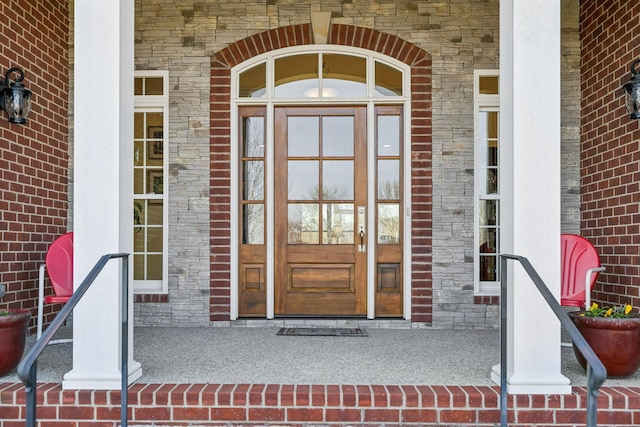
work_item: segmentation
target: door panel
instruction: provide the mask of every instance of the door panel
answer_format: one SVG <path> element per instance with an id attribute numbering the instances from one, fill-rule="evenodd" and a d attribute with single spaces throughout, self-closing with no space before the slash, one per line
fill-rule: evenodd
<path id="1" fill-rule="evenodd" d="M 297 316 L 314 315 L 334 316 L 343 315 L 366 315 L 366 252 L 360 249 L 366 247 L 367 235 L 355 235 L 359 226 L 355 212 L 356 206 L 367 206 L 365 107 L 282 107 L 275 110 L 275 148 L 274 152 L 275 170 L 275 314 L 282 316 L 293 315 Z"/>

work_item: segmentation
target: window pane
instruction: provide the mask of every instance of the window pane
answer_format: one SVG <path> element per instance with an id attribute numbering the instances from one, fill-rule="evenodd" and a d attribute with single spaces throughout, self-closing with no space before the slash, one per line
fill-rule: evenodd
<path id="1" fill-rule="evenodd" d="M 342 156 L 353 156 L 354 150 L 354 117 L 332 117 L 324 116 L 322 124 L 323 138 L 323 155 L 335 157 Z"/>
<path id="2" fill-rule="evenodd" d="M 246 204 L 242 206 L 243 212 L 243 244 L 264 244 L 264 206 L 261 204 Z"/>
<path id="3" fill-rule="evenodd" d="M 400 156 L 400 116 L 377 116 L 377 140 L 378 156 Z"/>
<path id="4" fill-rule="evenodd" d="M 399 160 L 378 160 L 378 198 L 381 200 L 399 200 L 400 196 L 400 164 Z"/>
<path id="5" fill-rule="evenodd" d="M 354 165 L 352 160 L 346 161 L 323 161 L 323 199 L 328 200 L 352 200 L 354 197 Z"/>
<path id="6" fill-rule="evenodd" d="M 319 117 L 289 117 L 287 130 L 288 134 L 288 156 L 293 157 L 297 156 L 300 157 L 317 156 L 319 152 Z"/>
<path id="7" fill-rule="evenodd" d="M 159 195 L 163 194 L 163 173 L 161 169 L 147 169 L 147 194 Z"/>
<path id="8" fill-rule="evenodd" d="M 245 117 L 243 120 L 243 157 L 264 157 L 264 117 Z"/>
<path id="9" fill-rule="evenodd" d="M 163 166 L 164 144 L 162 140 L 155 140 L 153 141 L 147 141 L 147 145 L 145 165 L 149 166 Z"/>
<path id="10" fill-rule="evenodd" d="M 141 169 L 134 169 L 134 193 L 137 194 L 141 194 L 146 193 L 144 185 L 144 169 L 139 168 Z"/>
<path id="11" fill-rule="evenodd" d="M 147 200 L 147 218 L 146 222 L 150 225 L 163 225 L 163 201 L 155 199 L 153 200 Z"/>
<path id="12" fill-rule="evenodd" d="M 319 170 L 318 161 L 288 161 L 288 198 L 294 200 L 319 200 Z"/>
<path id="13" fill-rule="evenodd" d="M 163 139 L 163 113 L 143 113 L 146 115 L 147 137 L 149 139 Z"/>
<path id="14" fill-rule="evenodd" d="M 489 226 L 498 224 L 498 208 L 499 204 L 498 200 L 480 200 L 479 225 L 482 226 Z"/>
<path id="15" fill-rule="evenodd" d="M 492 94 L 496 95 L 499 94 L 499 76 L 479 76 L 479 94 Z"/>
<path id="16" fill-rule="evenodd" d="M 134 95 L 143 95 L 143 78 L 134 78 Z"/>
<path id="17" fill-rule="evenodd" d="M 497 211 L 498 207 L 498 201 L 490 200 L 485 200 L 480 202 L 481 208 L 480 216 L 479 245 L 480 260 L 479 269 L 479 276 L 481 281 L 495 281 L 499 280 L 499 267 L 497 263 L 497 255 L 500 251 L 499 244 L 499 240 L 498 215 Z M 486 223 L 489 226 L 482 226 Z"/>
<path id="18" fill-rule="evenodd" d="M 264 200 L 264 161 L 243 161 L 243 200 Z"/>
<path id="19" fill-rule="evenodd" d="M 140 228 L 146 224 L 146 200 L 142 199 L 134 199 L 134 227 L 136 232 Z"/>
<path id="20" fill-rule="evenodd" d="M 354 209 L 353 204 L 323 204 L 323 244 L 354 244 Z"/>
<path id="21" fill-rule="evenodd" d="M 261 63 L 239 74 L 239 97 L 247 97 L 260 98 L 266 96 L 266 63 Z"/>
<path id="22" fill-rule="evenodd" d="M 486 112 L 487 126 L 486 137 L 489 139 L 498 139 L 498 111 Z"/>
<path id="23" fill-rule="evenodd" d="M 402 72 L 399 70 L 382 63 L 375 61 L 375 96 L 402 96 Z"/>
<path id="24" fill-rule="evenodd" d="M 140 166 L 144 166 L 145 159 L 144 152 L 144 145 L 143 141 L 134 141 L 134 166 L 138 167 Z"/>
<path id="25" fill-rule="evenodd" d="M 487 140 L 486 161 L 486 166 L 498 167 L 498 140 Z"/>
<path id="26" fill-rule="evenodd" d="M 145 113 L 135 113 L 134 116 L 134 138 L 139 139 L 145 138 L 144 137 L 144 129 L 145 131 L 144 125 Z"/>
<path id="27" fill-rule="evenodd" d="M 134 252 L 144 252 L 145 250 L 146 232 L 146 228 L 141 227 L 138 227 L 134 228 Z"/>
<path id="28" fill-rule="evenodd" d="M 147 280 L 162 280 L 162 254 L 156 255 L 147 255 Z"/>
<path id="29" fill-rule="evenodd" d="M 306 96 L 305 91 L 310 89 L 314 89 L 318 90 L 319 86 L 318 71 L 318 54 L 304 54 L 275 59 L 274 63 L 275 71 L 275 96 L 285 98 L 302 98 Z"/>
<path id="30" fill-rule="evenodd" d="M 319 204 L 289 204 L 288 209 L 288 243 L 293 244 L 315 244 L 319 243 Z"/>
<path id="31" fill-rule="evenodd" d="M 332 97 L 336 96 L 343 98 L 361 98 L 366 96 L 366 62 L 365 58 L 346 55 L 334 54 L 324 54 L 322 58 L 323 62 L 323 79 L 322 83 L 323 91 L 323 96 Z"/>
<path id="32" fill-rule="evenodd" d="M 134 275 L 134 280 L 143 280 L 145 279 L 144 274 L 145 272 L 144 267 L 145 257 L 144 255 L 140 255 L 136 254 L 138 255 L 134 255 L 133 259 Z"/>
<path id="33" fill-rule="evenodd" d="M 493 256 L 480 256 L 480 281 L 497 281 L 497 257 Z"/>
<path id="34" fill-rule="evenodd" d="M 499 251 L 498 242 L 499 244 L 498 235 L 498 228 L 484 228 L 480 230 L 480 244 L 479 251 L 481 254 L 494 253 L 498 253 Z"/>
<path id="35" fill-rule="evenodd" d="M 485 194 L 498 194 L 498 172 L 497 168 L 490 168 L 486 170 L 486 179 L 484 180 L 485 184 Z"/>
<path id="36" fill-rule="evenodd" d="M 378 244 L 400 244 L 400 208 L 399 204 L 378 204 L 378 209 L 377 228 L 378 236 L 377 238 Z"/>
<path id="37" fill-rule="evenodd" d="M 163 95 L 163 77 L 146 77 L 145 80 L 145 95 Z"/>
<path id="38" fill-rule="evenodd" d="M 148 227 L 147 230 L 147 252 L 162 252 L 163 231 L 161 227 Z"/>

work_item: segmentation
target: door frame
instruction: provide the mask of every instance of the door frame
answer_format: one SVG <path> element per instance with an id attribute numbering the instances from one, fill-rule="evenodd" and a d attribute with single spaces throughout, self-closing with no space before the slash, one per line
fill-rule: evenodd
<path id="1" fill-rule="evenodd" d="M 360 105 L 366 107 L 367 173 L 375 169 L 375 105 L 403 105 L 403 142 L 404 146 L 402 163 L 404 170 L 403 184 L 404 216 L 402 235 L 403 267 L 403 319 L 411 320 L 412 307 L 411 303 L 412 285 L 411 178 L 411 68 L 406 64 L 386 55 L 364 49 L 345 46 L 327 45 L 306 45 L 280 49 L 262 54 L 239 64 L 231 69 L 230 135 L 231 149 L 230 156 L 231 210 L 230 227 L 231 231 L 230 248 L 230 320 L 238 320 L 238 303 L 239 263 L 238 250 L 240 243 L 238 236 L 241 218 L 239 210 L 239 197 L 237 189 L 240 174 L 239 161 L 239 138 L 238 125 L 240 105 L 263 105 L 266 109 L 266 118 L 265 153 L 266 171 L 271 171 L 274 163 L 274 112 L 276 106 L 295 105 Z M 299 53 L 320 53 L 318 52 L 350 54 L 366 57 L 371 63 L 375 60 L 389 63 L 403 72 L 403 90 L 404 96 L 391 98 L 334 99 L 321 101 L 280 100 L 273 98 L 238 98 L 238 76 L 240 72 L 251 67 L 260 62 L 267 61 L 267 82 L 273 74 L 273 58 Z M 274 220 L 274 174 L 267 172 L 265 176 L 265 244 L 267 248 L 265 265 L 266 297 L 266 320 L 274 319 L 275 300 L 274 267 L 275 257 L 273 248 L 275 243 Z M 375 319 L 375 286 L 376 268 L 374 251 L 367 250 L 367 319 Z M 367 224 L 368 230 L 375 230 L 374 215 L 370 215 L 375 207 L 375 180 L 368 179 Z"/>

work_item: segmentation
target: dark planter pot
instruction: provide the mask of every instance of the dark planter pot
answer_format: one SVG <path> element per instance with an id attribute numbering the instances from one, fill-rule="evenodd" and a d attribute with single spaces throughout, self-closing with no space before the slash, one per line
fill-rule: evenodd
<path id="1" fill-rule="evenodd" d="M 580 316 L 580 312 L 574 312 L 569 314 L 574 323 L 606 368 L 608 378 L 618 378 L 630 376 L 640 368 L 640 318 L 607 318 Z M 574 352 L 581 366 L 586 370 L 586 360 L 574 345 Z"/>
<path id="2" fill-rule="evenodd" d="M 16 309 L 10 309 L 8 310 L 0 310 L 0 312 L 7 311 L 11 313 L 7 315 L 0 315 L 0 376 L 4 376 L 13 370 L 21 360 L 25 347 L 27 327 L 31 316 L 30 312 L 26 310 Z"/>

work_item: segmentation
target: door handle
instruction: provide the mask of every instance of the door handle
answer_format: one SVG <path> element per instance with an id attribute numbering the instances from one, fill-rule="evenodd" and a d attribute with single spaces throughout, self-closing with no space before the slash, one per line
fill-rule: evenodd
<path id="1" fill-rule="evenodd" d="M 365 233 L 366 209 L 364 206 L 360 206 L 357 208 L 358 218 L 358 226 L 359 230 L 360 242 L 358 249 L 359 252 L 366 252 L 366 246 L 364 241 Z"/>

